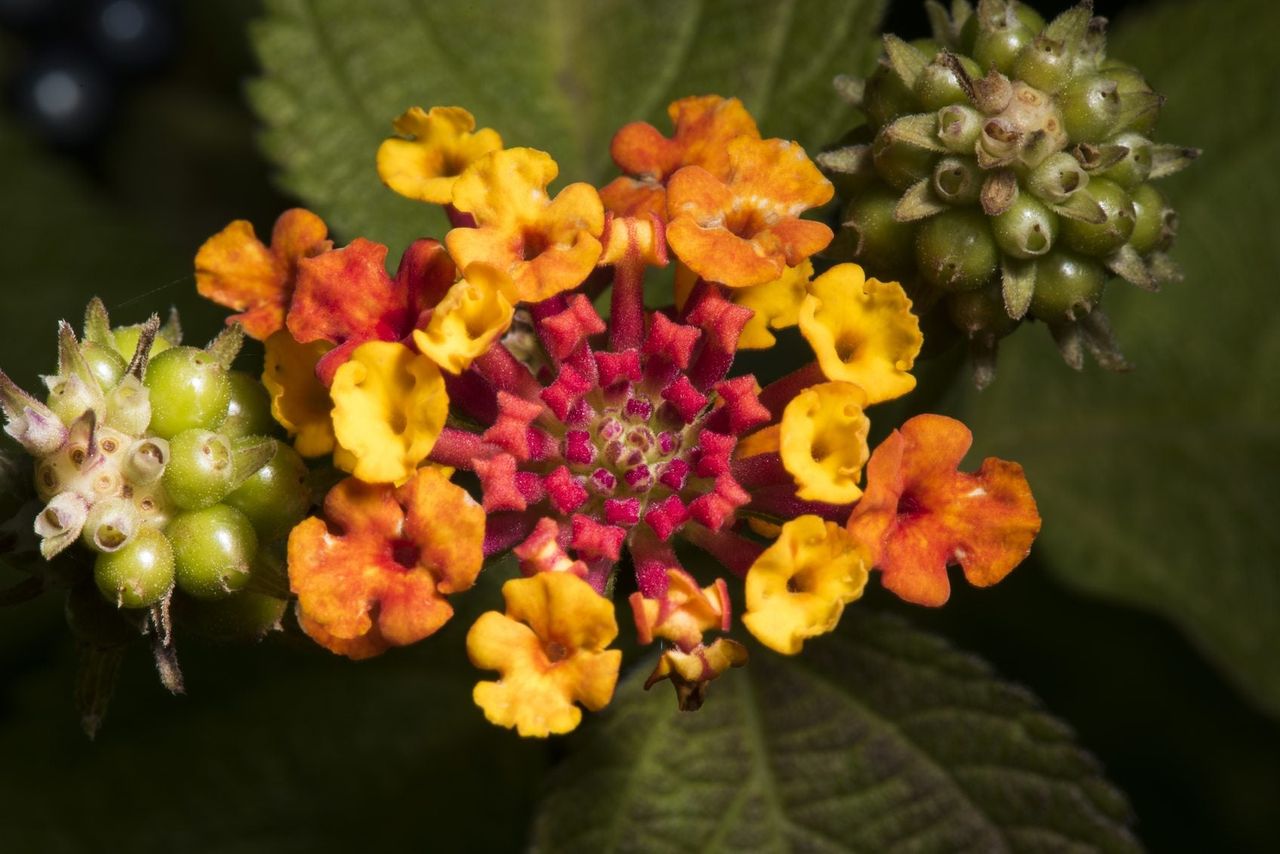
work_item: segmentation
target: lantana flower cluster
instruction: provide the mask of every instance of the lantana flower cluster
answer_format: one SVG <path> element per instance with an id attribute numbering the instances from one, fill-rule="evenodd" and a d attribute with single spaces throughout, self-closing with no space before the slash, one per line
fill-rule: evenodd
<path id="1" fill-rule="evenodd" d="M 904 288 L 842 263 L 815 275 L 833 231 L 812 215 L 833 199 L 833 187 L 796 142 L 764 138 L 740 101 L 705 95 L 670 105 L 671 134 L 639 121 L 617 131 L 610 150 L 623 175 L 600 189 L 580 182 L 549 191 L 559 169 L 549 153 L 505 143 L 458 106 L 408 110 L 377 153 L 377 171 L 392 191 L 444 209 L 453 227 L 439 239 L 421 239 L 406 248 L 391 276 L 387 247 L 359 237 L 335 248 L 321 219 L 302 209 L 284 213 L 266 244 L 242 221 L 210 238 L 195 258 L 199 293 L 239 312 L 228 319 L 265 344 L 264 374 L 273 413 L 304 457 L 329 460 L 346 475 L 287 537 L 288 578 L 300 628 L 328 650 L 357 660 L 423 640 L 452 619 L 453 603 L 498 557 L 513 554 L 522 575 L 502 585 L 503 609 L 486 612 L 469 628 L 467 650 L 476 667 L 497 674 L 475 685 L 474 699 L 491 721 L 532 737 L 567 732 L 612 700 L 621 664 L 618 615 L 633 619 L 638 640 L 660 650 L 647 685 L 670 680 L 682 708 L 698 708 L 711 682 L 749 659 L 740 628 L 776 653 L 798 654 L 806 640 L 831 631 L 874 573 L 903 600 L 936 607 L 949 598 L 948 566 L 958 564 L 972 585 L 996 584 L 1026 556 L 1041 522 L 1018 464 L 988 458 L 973 474 L 958 470 L 972 438 L 962 423 L 936 414 L 909 419 L 871 451 L 869 408 L 910 392 L 923 337 Z M 773 348 L 780 330 L 797 326 L 813 357 L 766 385 L 734 368 L 739 350 Z"/>

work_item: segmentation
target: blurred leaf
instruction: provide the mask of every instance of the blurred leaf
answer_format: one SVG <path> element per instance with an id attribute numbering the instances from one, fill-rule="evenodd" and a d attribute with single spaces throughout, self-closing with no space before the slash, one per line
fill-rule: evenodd
<path id="1" fill-rule="evenodd" d="M 1280 312 L 1274 289 L 1280 277 L 1280 178 L 1275 161 L 1280 125 L 1273 86 L 1280 73 L 1272 26 L 1239 27 L 1239 20 L 1276 21 L 1274 7 L 1263 0 L 1245 0 L 1231 6 L 1171 2 L 1121 20 L 1108 53 L 1137 64 L 1168 101 L 1158 134 L 1159 139 L 1203 148 L 1206 154 L 1184 173 L 1160 183 L 1182 216 L 1175 252 L 1186 279 L 1153 296 L 1116 281 L 1104 303 L 1136 372 L 1116 375 L 1092 368 L 1077 376 L 1063 369 L 1044 334 L 1015 335 L 1002 350 L 998 381 L 969 408 L 980 450 L 1024 463 L 1045 520 L 1040 548 L 1060 578 L 1085 590 L 1155 610 L 1177 622 L 1241 689 L 1273 714 L 1280 714 L 1280 672 L 1274 657 L 1280 646 L 1280 577 L 1274 561 L 1280 547 L 1275 489 L 1280 475 Z"/>
<path id="2" fill-rule="evenodd" d="M 529 781 L 538 777 L 544 762 L 544 743 L 521 740 L 488 724 L 470 699 L 471 672 L 461 645 L 467 622 L 461 619 L 419 646 L 356 665 L 301 641 L 295 650 L 275 642 L 253 647 L 206 647 L 178 638 L 190 696 L 171 698 L 158 687 L 145 648 L 133 649 L 115 702 L 95 743 L 80 734 L 71 700 L 73 664 L 61 655 L 58 666 L 3 687 L 9 720 L 0 719 L 0 754 L 5 755 L 5 773 L 0 781 L 6 850 L 43 852 L 101 850 L 140 852 L 199 851 L 275 852 L 429 849 L 456 851 L 514 850 L 525 837 L 532 797 Z"/>
<path id="3" fill-rule="evenodd" d="M 856 70 L 868 59 L 883 0 L 799 0 L 747 3 L 730 0 L 533 0 L 516 4 L 505 2 L 438 3 L 427 0 L 273 0 L 253 34 L 265 73 L 250 92 L 269 129 L 264 139 L 269 154 L 284 168 L 283 182 L 346 238 L 361 235 L 401 248 L 424 233 L 440 233 L 446 225 L 438 209 L 400 198 L 381 185 L 373 165 L 377 146 L 391 131 L 391 121 L 408 107 L 457 104 L 474 112 L 480 125 L 497 129 L 508 146 L 529 145 L 549 151 L 560 164 L 562 180 L 599 180 L 613 173 L 607 150 L 613 133 L 626 122 L 646 118 L 667 129 L 666 104 L 681 96 L 710 93 L 741 97 L 768 134 L 795 139 L 810 147 L 827 142 L 851 125 L 853 112 L 836 99 L 830 82 L 837 73 Z"/>
<path id="4" fill-rule="evenodd" d="M 746 669 L 735 671 L 713 685 L 706 704 L 698 713 L 680 713 L 665 685 L 644 694 L 639 672 L 621 686 L 606 719 L 585 732 L 568 759 L 555 771 L 535 825 L 534 848 L 545 851 L 687 851 L 753 850 L 866 851 L 1137 850 L 1138 844 L 1127 828 L 1129 811 L 1123 796 L 1101 777 L 1095 760 L 1073 743 L 1070 733 L 1022 689 L 995 679 L 985 664 L 894 618 L 854 609 L 837 635 L 811 642 L 800 657 L 788 660 L 758 649 Z"/>

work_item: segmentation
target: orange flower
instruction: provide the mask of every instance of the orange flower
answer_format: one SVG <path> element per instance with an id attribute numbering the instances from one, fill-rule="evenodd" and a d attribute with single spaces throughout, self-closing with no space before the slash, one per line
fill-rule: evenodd
<path id="1" fill-rule="evenodd" d="M 431 203 L 446 205 L 451 202 L 453 186 L 458 176 L 473 162 L 485 154 L 503 147 L 498 132 L 487 128 L 475 132 L 475 120 L 471 113 L 460 107 L 438 107 L 425 111 L 419 107 L 413 107 L 396 119 L 393 125 L 399 137 L 388 138 L 380 146 L 377 153 L 377 169 L 380 177 L 387 186 L 405 197 Z"/>
<path id="2" fill-rule="evenodd" d="M 247 335 L 262 341 L 283 327 L 285 311 L 292 294 L 299 260 L 326 252 L 332 248 L 324 222 L 316 215 L 303 209 L 291 209 L 282 214 L 275 223 L 269 248 L 256 237 L 252 224 L 244 220 L 236 220 L 200 246 L 195 259 L 197 290 L 203 297 L 242 313 L 228 317 L 228 323 L 239 322 Z"/>
<path id="3" fill-rule="evenodd" d="M 457 273 L 453 263 L 438 240 L 416 240 L 403 254 L 394 280 L 386 271 L 387 247 L 358 237 L 350 245 L 300 263 L 295 294 L 287 319 L 288 329 L 298 342 L 326 341 L 335 345 L 317 364 L 317 375 L 328 386 L 337 370 L 360 344 L 369 341 L 398 341 L 409 337 L 423 312 L 438 304 L 453 284 Z"/>
<path id="4" fill-rule="evenodd" d="M 974 474 L 956 470 L 972 442 L 972 434 L 961 422 L 939 415 L 919 415 L 906 422 L 874 451 L 867 466 L 867 489 L 847 523 L 848 530 L 871 552 L 873 567 L 882 571 L 884 585 L 906 601 L 935 607 L 946 603 L 950 592 L 946 565 L 959 563 L 969 582 L 982 587 L 997 583 L 1025 558 L 1040 527 L 1040 518 L 1021 465 L 989 457 Z"/>
<path id="5" fill-rule="evenodd" d="M 484 512 L 462 489 L 449 482 L 447 470 L 423 467 L 399 489 L 387 484 L 369 485 L 350 477 L 340 482 L 326 495 L 323 520 L 312 516 L 295 527 L 288 539 L 288 568 L 291 588 L 298 598 L 300 624 L 314 640 L 334 652 L 358 659 L 377 655 L 391 646 L 408 645 L 435 633 L 454 613 L 443 595 L 471 588 L 483 564 Z"/>
<path id="6" fill-rule="evenodd" d="M 453 206 L 473 216 L 477 228 L 453 228 L 446 237 L 447 249 L 462 270 L 479 261 L 509 275 L 519 301 L 538 302 L 581 284 L 593 270 L 603 250 L 599 239 L 604 227 L 604 212 L 596 189 L 585 183 L 569 184 L 552 200 L 545 190 L 558 173 L 558 166 L 548 154 L 525 147 L 492 152 L 471 165 L 454 185 Z"/>
<path id="7" fill-rule="evenodd" d="M 616 163 L 627 175 L 616 179 L 601 190 L 601 196 L 607 209 L 621 215 L 642 217 L 651 213 L 665 219 L 667 209 L 665 183 L 678 169 L 690 165 L 699 165 L 718 177 L 727 177 L 729 170 L 726 148 L 729 142 L 741 135 L 759 139 L 759 132 L 753 119 L 738 99 L 709 95 L 683 98 L 669 105 L 668 114 L 675 128 L 672 138 L 666 138 L 653 126 L 645 122 L 634 122 L 623 127 L 615 135 L 611 144 L 611 153 Z"/>
<path id="8" fill-rule="evenodd" d="M 523 736 L 545 737 L 574 730 L 582 718 L 576 702 L 595 712 L 605 707 L 612 698 L 622 657 L 621 651 L 606 649 L 618 634 L 612 603 L 595 592 L 588 582 L 568 573 L 538 573 L 530 577 L 510 580 L 503 587 L 507 613 L 487 612 L 476 621 L 467 636 L 467 651 L 475 667 L 500 672 L 499 680 L 477 683 L 472 696 L 491 723 L 515 729 Z"/>
<path id="9" fill-rule="evenodd" d="M 763 285 L 781 277 L 787 266 L 797 266 L 828 245 L 834 235 L 826 225 L 798 218 L 805 210 L 827 203 L 835 191 L 797 144 L 780 140 L 760 140 L 741 136 L 728 144 L 729 175 L 724 179 L 699 166 L 686 166 L 673 175 L 667 185 L 668 239 L 679 259 L 702 278 L 732 287 Z"/>

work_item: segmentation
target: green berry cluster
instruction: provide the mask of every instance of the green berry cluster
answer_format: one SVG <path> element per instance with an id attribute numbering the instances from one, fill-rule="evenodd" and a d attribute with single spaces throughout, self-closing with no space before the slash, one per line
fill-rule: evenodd
<path id="1" fill-rule="evenodd" d="M 42 555 L 49 560 L 78 540 L 94 554 L 92 576 L 73 579 L 67 619 L 86 642 L 109 646 L 147 626 L 167 635 L 170 607 L 179 619 L 217 635 L 259 636 L 279 624 L 288 597 L 280 568 L 270 551 L 307 512 L 311 503 L 307 466 L 289 445 L 270 436 L 276 429 L 265 389 L 252 376 L 230 369 L 244 339 L 238 327 L 230 327 L 204 348 L 183 346 L 176 316 L 163 326 L 154 315 L 146 324 L 112 328 L 104 305 L 97 299 L 89 304 L 82 336 L 60 323 L 58 372 L 44 379 L 49 395 L 42 403 L 0 373 L 0 402 L 7 420 L 6 429 L 34 458 L 35 493 L 44 504 L 34 521 Z M 161 628 L 152 612 L 163 612 Z"/>
<path id="2" fill-rule="evenodd" d="M 1179 276 L 1167 253 L 1176 232 L 1177 215 L 1151 182 L 1180 170 L 1199 154 L 1193 149 L 1155 143 L 1150 137 L 1163 102 L 1135 67 L 1105 56 L 1105 19 L 1093 16 L 1091 2 L 1082 2 L 1047 24 L 1035 10 L 1015 0 L 981 0 L 975 9 L 963 0 L 953 2 L 949 13 L 937 0 L 926 0 L 933 37 L 909 42 L 888 34 L 879 66 L 868 79 L 837 78 L 836 88 L 868 118 L 847 145 L 818 157 L 848 199 L 843 218 L 846 229 L 835 249 L 879 277 L 900 280 L 935 326 L 956 328 L 969 338 L 979 388 L 993 380 L 997 342 L 1028 318 L 1046 323 L 1069 365 L 1080 369 L 1086 349 L 1106 368 L 1127 367 L 1098 304 L 1112 274 L 1150 291 Z"/>

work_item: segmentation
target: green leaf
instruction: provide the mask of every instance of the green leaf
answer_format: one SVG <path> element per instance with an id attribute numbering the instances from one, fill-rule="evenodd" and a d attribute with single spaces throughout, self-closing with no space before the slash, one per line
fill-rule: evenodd
<path id="1" fill-rule="evenodd" d="M 1074 743 L 1067 728 L 1043 712 L 1027 691 L 994 678 L 987 665 L 896 619 L 854 608 L 837 635 L 810 642 L 799 657 L 788 660 L 756 648 L 747 667 L 730 673 L 712 686 L 706 704 L 697 713 L 680 713 L 665 685 L 642 693 L 640 672 L 621 685 L 606 719 L 584 732 L 571 755 L 553 774 L 534 829 L 534 848 L 543 851 L 883 851 L 1136 850 L 1124 798 L 1101 777 L 1096 762 Z"/>
<path id="2" fill-rule="evenodd" d="M 629 121 L 647 119 L 666 130 L 665 106 L 680 96 L 710 93 L 740 97 L 760 122 L 764 133 L 798 140 L 813 151 L 851 126 L 855 114 L 836 95 L 831 82 L 837 73 L 860 71 L 872 53 L 883 0 L 790 0 L 774 3 L 743 3 L 732 0 L 546 0 L 443 3 L 421 0 L 273 0 L 253 33 L 265 74 L 250 90 L 254 104 L 269 128 L 263 140 L 269 155 L 284 168 L 283 182 L 345 237 L 360 235 L 401 248 L 420 235 L 441 233 L 446 225 L 438 209 L 400 198 L 380 184 L 373 164 L 377 145 L 391 133 L 391 121 L 408 107 L 456 104 L 473 111 L 480 125 L 497 129 L 508 146 L 528 145 L 549 151 L 561 166 L 561 179 L 598 181 L 615 173 L 607 152 L 613 132 Z"/>
<path id="3" fill-rule="evenodd" d="M 1280 217 L 1280 176 L 1274 159 L 1280 126 L 1272 85 L 1280 75 L 1280 58 L 1268 26 L 1238 27 L 1237 20 L 1276 21 L 1274 7 L 1263 0 L 1247 0 L 1228 13 L 1213 4 L 1168 4 L 1121 21 L 1108 53 L 1138 65 L 1168 101 L 1157 133 L 1159 140 L 1200 147 L 1206 154 L 1183 172 L 1159 183 L 1182 217 L 1173 253 L 1186 278 L 1153 295 L 1116 280 L 1103 303 L 1135 372 L 1116 375 L 1091 367 L 1080 376 L 1064 371 L 1045 334 L 1014 335 L 1002 349 L 997 381 L 968 408 L 980 451 L 1023 462 L 1045 519 L 1039 547 L 1060 579 L 1081 589 L 1154 610 L 1177 622 L 1243 692 L 1273 714 L 1280 714 L 1280 671 L 1274 660 L 1280 645 L 1280 577 L 1274 560 L 1280 549 L 1275 492 L 1280 463 L 1280 322 L 1275 289 L 1280 270 L 1280 244 L 1274 237 Z"/>

